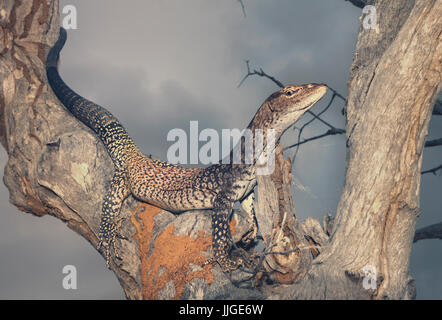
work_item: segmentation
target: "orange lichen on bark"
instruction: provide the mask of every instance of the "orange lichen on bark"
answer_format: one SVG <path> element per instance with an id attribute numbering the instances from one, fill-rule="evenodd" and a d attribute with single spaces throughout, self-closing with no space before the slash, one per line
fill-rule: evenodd
<path id="1" fill-rule="evenodd" d="M 190 272 L 191 264 L 198 266 L 202 265 L 209 259 L 200 253 L 208 250 L 212 243 L 211 236 L 205 236 L 203 229 L 195 239 L 187 235 L 174 235 L 175 227 L 171 224 L 152 242 L 154 223 L 154 216 L 159 213 L 162 209 L 143 203 L 138 205 L 133 214 L 131 220 L 137 231 L 135 235 L 139 241 L 139 256 L 141 260 L 141 268 L 142 294 L 144 299 L 158 299 L 158 294 L 170 280 L 172 281 L 175 288 L 175 294 L 174 299 L 180 299 L 184 290 L 185 285 L 195 278 L 203 278 L 210 284 L 213 280 L 213 275 L 211 271 L 212 266 L 209 264 L 199 270 Z M 152 247 L 152 253 L 148 253 Z"/>
<path id="2" fill-rule="evenodd" d="M 159 291 L 171 280 L 175 287 L 175 295 L 172 299 L 180 299 L 184 290 L 185 285 L 195 278 L 204 278 L 210 285 L 213 280 L 213 275 L 211 271 L 212 265 L 205 265 L 201 270 L 190 272 L 190 263 L 201 266 L 209 259 L 200 253 L 207 250 L 210 246 L 212 242 L 210 236 L 204 237 L 205 232 L 201 230 L 196 239 L 186 235 L 180 236 L 174 235 L 175 226 L 170 225 L 162 232 L 154 242 L 154 248 L 153 252 L 147 259 L 146 269 L 144 269 L 143 280 L 143 297 L 146 299 L 157 299 Z"/>
<path id="3" fill-rule="evenodd" d="M 231 234 L 232 236 L 236 234 L 236 230 L 235 227 L 237 223 L 238 222 L 234 219 L 231 219 L 230 222 L 230 226 Z"/>
<path id="4" fill-rule="evenodd" d="M 163 210 L 159 208 L 145 203 L 140 203 L 135 209 L 131 217 L 131 221 L 137 231 L 132 238 L 138 237 L 138 244 L 139 256 L 141 257 L 145 256 L 148 252 L 154 226 L 154 217 Z"/>

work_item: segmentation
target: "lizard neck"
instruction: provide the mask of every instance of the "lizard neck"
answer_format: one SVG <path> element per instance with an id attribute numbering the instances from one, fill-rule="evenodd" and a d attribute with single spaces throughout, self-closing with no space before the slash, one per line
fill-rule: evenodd
<path id="1" fill-rule="evenodd" d="M 223 163 L 237 164 L 254 167 L 260 167 L 264 166 L 269 162 L 273 162 L 275 148 L 282 134 L 287 128 L 283 125 L 274 124 L 274 114 L 267 111 L 269 110 L 268 103 L 264 103 L 259 109 L 245 130 L 243 131 L 238 143 L 234 147 L 227 158 L 223 160 Z"/>

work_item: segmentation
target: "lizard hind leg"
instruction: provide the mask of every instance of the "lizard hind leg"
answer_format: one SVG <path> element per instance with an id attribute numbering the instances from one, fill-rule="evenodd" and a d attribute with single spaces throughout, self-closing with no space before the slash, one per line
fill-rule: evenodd
<path id="1" fill-rule="evenodd" d="M 119 258 L 119 255 L 115 243 L 119 226 L 118 219 L 122 204 L 125 198 L 131 193 L 124 172 L 116 171 L 108 187 L 105 195 L 103 199 L 101 217 L 98 249 L 101 251 L 106 261 L 107 267 L 110 267 L 110 262 L 113 256 Z"/>

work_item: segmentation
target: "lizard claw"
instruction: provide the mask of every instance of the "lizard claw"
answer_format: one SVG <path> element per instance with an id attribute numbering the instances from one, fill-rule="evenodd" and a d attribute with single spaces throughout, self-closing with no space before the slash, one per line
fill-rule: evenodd
<path id="1" fill-rule="evenodd" d="M 106 261 L 106 264 L 107 268 L 110 268 L 110 264 L 113 256 L 114 257 L 120 259 L 118 251 L 115 245 L 115 236 L 116 236 L 115 232 L 110 231 L 106 232 L 100 232 L 100 240 L 98 245 L 98 249 L 102 254 Z M 109 230 L 114 230 L 112 229 L 106 229 Z"/>
<path id="2" fill-rule="evenodd" d="M 201 268 L 203 268 L 208 265 L 212 265 L 216 263 L 217 262 L 214 258 L 210 258 L 201 265 Z"/>
<path id="3" fill-rule="evenodd" d="M 221 260 L 223 261 L 218 261 L 223 272 L 228 273 L 237 269 L 243 266 L 244 266 L 244 260 L 240 257 L 231 257 L 233 258 L 228 258 Z"/>
<path id="4" fill-rule="evenodd" d="M 257 229 L 253 228 L 255 229 L 250 230 L 246 233 L 245 233 L 241 239 L 241 241 L 246 247 L 250 245 L 256 239 L 257 233 Z"/>
<path id="5" fill-rule="evenodd" d="M 226 256 L 222 256 L 224 257 L 212 258 L 209 259 L 200 266 L 203 268 L 208 265 L 212 265 L 217 263 L 220 265 L 221 269 L 224 273 L 228 273 L 237 269 L 242 266 L 244 266 L 244 260 L 240 257 L 234 257 L 230 258 Z"/>
<path id="6" fill-rule="evenodd" d="M 97 249 L 101 252 L 104 257 L 106 261 L 106 267 L 109 268 L 110 268 L 111 252 L 110 246 L 107 241 L 106 241 L 102 239 L 99 242 Z"/>
<path id="7" fill-rule="evenodd" d="M 217 258 L 213 259 L 213 262 L 217 262 L 220 265 L 221 269 L 224 273 L 228 273 L 237 269 L 241 267 L 241 266 L 245 266 L 245 262 L 244 259 L 238 256 L 231 257 L 225 256 L 218 256 Z"/>

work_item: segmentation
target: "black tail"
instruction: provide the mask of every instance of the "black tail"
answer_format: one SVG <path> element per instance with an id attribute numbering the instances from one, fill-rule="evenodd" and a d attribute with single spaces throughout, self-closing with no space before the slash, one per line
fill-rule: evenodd
<path id="1" fill-rule="evenodd" d="M 86 99 L 79 95 L 67 86 L 60 76 L 57 67 L 59 54 L 66 41 L 67 36 L 65 28 L 60 28 L 59 38 L 48 54 L 46 64 L 46 69 L 48 81 L 55 94 L 67 109 L 79 120 L 93 130 L 105 145 L 112 159 L 117 166 L 123 165 L 128 156 L 138 150 L 134 142 L 130 137 L 124 128 L 112 114 L 104 108 Z"/>

